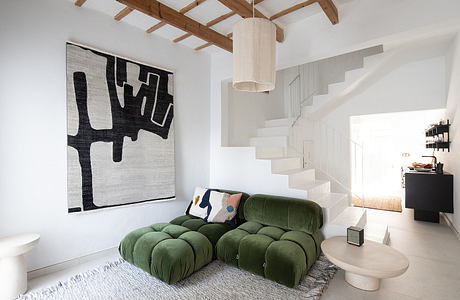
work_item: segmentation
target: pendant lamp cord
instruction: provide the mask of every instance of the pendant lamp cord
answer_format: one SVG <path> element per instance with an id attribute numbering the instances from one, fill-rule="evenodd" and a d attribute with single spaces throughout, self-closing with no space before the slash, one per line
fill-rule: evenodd
<path id="1" fill-rule="evenodd" d="M 255 17 L 254 10 L 255 12 L 254 6 L 254 2 L 256 1 L 253 0 L 252 3 L 252 8 L 253 18 Z"/>

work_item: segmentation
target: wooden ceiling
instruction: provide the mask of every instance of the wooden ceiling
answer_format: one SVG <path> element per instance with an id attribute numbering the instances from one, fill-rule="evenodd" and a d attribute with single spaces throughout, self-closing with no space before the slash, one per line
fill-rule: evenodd
<path id="1" fill-rule="evenodd" d="M 193 36 L 204 40 L 206 43 L 195 48 L 198 51 L 210 46 L 214 45 L 232 53 L 232 33 L 221 33 L 211 27 L 238 14 L 241 18 L 253 17 L 252 3 L 245 0 L 217 0 L 231 11 L 227 13 L 219 15 L 206 23 L 204 25 L 185 14 L 207 1 L 217 1 L 215 0 L 188 0 L 190 3 L 178 11 L 157 0 L 115 0 L 126 6 L 114 16 L 115 21 L 120 21 L 135 10 L 143 13 L 157 20 L 156 24 L 146 29 L 146 33 L 152 33 L 164 26 L 168 24 L 186 32 L 172 41 L 176 43 Z M 254 12 L 255 17 L 264 18 L 273 21 L 306 7 L 317 3 L 334 26 L 339 21 L 337 8 L 332 0 L 309 0 L 297 4 L 282 10 L 270 16 L 265 15 L 256 8 Z M 283 42 L 285 37 L 284 30 L 282 27 L 274 22 L 276 26 L 276 38 L 279 43 Z M 88 1 L 99 1 L 97 0 L 76 0 L 75 5 L 81 7 Z M 255 6 L 265 0 L 254 0 Z"/>

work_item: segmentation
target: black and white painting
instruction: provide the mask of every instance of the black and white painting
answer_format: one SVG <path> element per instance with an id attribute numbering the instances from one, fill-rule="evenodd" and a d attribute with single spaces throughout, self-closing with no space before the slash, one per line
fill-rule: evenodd
<path id="1" fill-rule="evenodd" d="M 68 213 L 87 211 L 150 201 L 171 199 L 175 199 L 174 133 L 173 120 L 173 72 L 150 66 L 72 43 L 66 43 L 67 61 L 67 149 Z"/>

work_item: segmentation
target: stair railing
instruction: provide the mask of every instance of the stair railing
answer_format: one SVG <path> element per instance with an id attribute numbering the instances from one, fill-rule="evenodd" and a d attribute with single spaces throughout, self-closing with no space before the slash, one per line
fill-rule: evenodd
<path id="1" fill-rule="evenodd" d="M 304 85 L 302 83 L 300 73 L 288 84 L 289 97 L 290 109 L 290 117 L 294 120 L 292 124 L 293 127 L 301 116 L 302 112 L 302 107 L 313 104 L 312 100 L 314 96 L 318 95 L 319 91 L 317 88 L 304 97 L 302 96 L 303 92 L 302 89 Z"/>
<path id="2" fill-rule="evenodd" d="M 357 142 L 352 140 L 349 135 L 333 128 L 321 121 L 310 121 L 314 124 L 305 125 L 300 122 L 302 115 L 302 108 L 305 106 L 313 105 L 313 97 L 319 94 L 320 89 L 319 78 L 319 66 L 317 62 L 302 65 L 298 67 L 298 74 L 288 85 L 290 108 L 290 117 L 294 120 L 291 127 L 289 150 L 301 157 L 303 166 L 310 165 L 318 170 L 352 196 L 357 198 L 361 201 L 361 205 L 364 209 L 365 203 L 363 184 L 364 173 L 363 164 L 364 160 L 363 151 L 363 146 Z M 308 130 L 312 130 L 309 126 L 313 127 L 314 136 L 311 141 L 305 140 L 305 132 L 302 132 L 302 126 L 308 126 Z M 311 143 L 310 147 L 313 147 L 314 154 L 306 153 L 305 144 L 307 141 Z M 352 161 L 349 167 L 339 167 L 345 162 Z M 300 131 L 294 128 L 300 126 Z"/>
<path id="3" fill-rule="evenodd" d="M 329 126 L 325 123 L 321 121 L 316 121 L 313 125 L 314 134 L 313 147 L 310 151 L 313 151 L 313 155 L 308 155 L 304 141 L 303 150 L 304 161 L 310 164 L 332 180 L 337 184 L 348 192 L 354 197 L 358 198 L 361 202 L 361 205 L 364 209 L 365 201 L 363 185 L 364 173 L 364 158 L 363 145 L 353 140 L 345 133 Z M 349 168 L 343 166 L 344 162 L 350 161 Z"/>
<path id="4" fill-rule="evenodd" d="M 290 109 L 290 117 L 297 120 L 300 117 L 301 113 L 301 88 L 300 75 L 298 75 L 289 83 L 288 88 L 289 93 Z"/>
<path id="5" fill-rule="evenodd" d="M 302 164 L 303 168 L 313 168 L 325 175 L 327 178 L 353 197 L 356 197 L 361 203 L 363 209 L 365 205 L 365 201 L 363 185 L 364 173 L 363 162 L 364 164 L 364 157 L 363 146 L 359 143 L 351 139 L 348 135 L 325 124 L 324 122 L 317 121 L 312 124 L 314 134 L 311 140 L 303 140 L 299 141 L 297 137 L 293 136 L 290 137 L 291 142 L 289 146 L 289 150 L 296 155 L 302 158 Z M 349 168 L 343 166 L 343 162 L 347 162 L 350 161 Z"/>

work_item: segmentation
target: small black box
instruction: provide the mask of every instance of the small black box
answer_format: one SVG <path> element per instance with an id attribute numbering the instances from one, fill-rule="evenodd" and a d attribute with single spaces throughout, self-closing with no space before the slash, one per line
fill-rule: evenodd
<path id="1" fill-rule="evenodd" d="M 353 226 L 351 226 L 347 228 L 347 241 L 348 243 L 353 245 L 360 246 L 364 243 L 364 229 L 362 228 L 357 227 Z"/>

